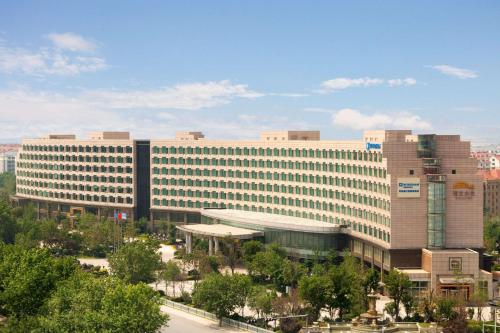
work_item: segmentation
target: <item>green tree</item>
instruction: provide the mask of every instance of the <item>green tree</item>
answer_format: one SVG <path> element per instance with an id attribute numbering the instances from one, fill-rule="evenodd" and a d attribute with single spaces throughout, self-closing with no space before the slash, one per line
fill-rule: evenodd
<path id="1" fill-rule="evenodd" d="M 207 255 L 204 251 L 195 251 L 197 257 L 199 273 L 202 278 L 207 275 L 213 273 L 219 273 L 219 269 L 223 260 L 223 258 L 219 256 L 211 256 Z"/>
<path id="2" fill-rule="evenodd" d="M 363 291 L 364 305 L 366 309 L 368 305 L 368 294 L 372 291 L 377 292 L 378 290 L 380 277 L 379 273 L 375 269 L 371 268 L 364 272 L 363 272 L 361 280 Z"/>
<path id="3" fill-rule="evenodd" d="M 136 226 L 134 221 L 130 220 L 124 222 L 124 228 L 123 235 L 126 241 L 133 241 L 137 235 L 137 231 Z"/>
<path id="4" fill-rule="evenodd" d="M 253 285 L 251 279 L 248 275 L 242 274 L 232 274 L 234 287 L 237 292 L 237 304 L 241 311 L 242 316 L 244 316 L 244 308 L 248 301 L 250 297 L 252 290 Z"/>
<path id="5" fill-rule="evenodd" d="M 467 312 L 464 306 L 462 305 L 455 310 L 454 314 L 451 319 L 444 323 L 442 323 L 443 329 L 443 333 L 469 333 L 468 327 L 467 316 Z"/>
<path id="6" fill-rule="evenodd" d="M 83 240 L 81 234 L 77 232 L 71 232 L 67 229 L 64 228 L 59 224 L 52 220 L 39 221 L 39 235 L 41 243 L 44 247 L 49 249 L 53 254 L 60 255 L 76 255 L 79 253 Z"/>
<path id="7" fill-rule="evenodd" d="M 265 318 L 271 314 L 273 310 L 273 302 L 277 297 L 276 291 L 268 291 L 265 287 L 261 286 L 253 286 L 248 300 L 248 304 L 250 308 L 256 312 L 258 317 L 260 318 L 264 317 Z"/>
<path id="8" fill-rule="evenodd" d="M 109 257 L 109 263 L 112 273 L 126 282 L 134 284 L 141 282 L 152 282 L 155 278 L 155 271 L 160 269 L 161 257 L 157 251 L 158 249 L 158 243 L 153 243 L 149 241 L 143 241 L 139 240 L 134 242 L 125 244 L 114 254 Z"/>
<path id="9" fill-rule="evenodd" d="M 223 251 L 222 251 L 225 258 L 225 262 L 230 267 L 232 275 L 234 274 L 234 270 L 239 261 L 241 254 L 241 248 L 240 241 L 236 238 L 229 235 L 222 238 Z"/>
<path id="10" fill-rule="evenodd" d="M 283 264 L 284 258 L 279 254 L 275 251 L 271 249 L 267 249 L 266 251 L 262 252 L 258 252 L 249 266 L 249 274 L 257 280 L 262 281 L 272 281 L 278 290 L 283 290 L 284 283 L 283 274 Z"/>
<path id="11" fill-rule="evenodd" d="M 487 305 L 488 297 L 487 291 L 483 288 L 481 288 L 480 281 L 474 286 L 474 290 L 469 300 L 472 306 L 477 308 L 477 320 L 479 321 L 483 321 L 483 310 L 485 305 Z"/>
<path id="12" fill-rule="evenodd" d="M 121 332 L 150 333 L 157 332 L 159 328 L 167 323 L 169 317 L 160 311 L 161 299 L 155 291 L 146 285 L 141 283 L 134 285 L 127 284 L 113 277 L 96 278 L 86 273 L 76 274 L 70 279 L 63 282 L 49 300 L 44 313 L 38 317 L 39 332 Z"/>
<path id="13" fill-rule="evenodd" d="M 310 305 L 312 309 L 312 315 L 314 319 L 318 319 L 321 309 L 326 306 L 328 295 L 332 289 L 331 282 L 326 275 L 313 275 L 311 276 L 303 276 L 300 280 L 298 285 L 298 289 L 300 297 Z"/>
<path id="14" fill-rule="evenodd" d="M 328 296 L 327 306 L 331 315 L 336 308 L 339 319 L 343 319 L 345 314 L 358 315 L 364 310 L 362 275 L 362 267 L 353 256 L 345 253 L 344 258 L 340 265 L 331 267 L 327 273 L 332 285 L 331 291 Z"/>
<path id="15" fill-rule="evenodd" d="M 17 232 L 15 238 L 15 243 L 27 249 L 32 248 L 39 247 L 41 238 L 40 224 L 37 219 L 35 210 L 34 206 L 30 204 L 25 207 L 23 207 L 17 220 Z"/>
<path id="16" fill-rule="evenodd" d="M 392 318 L 397 318 L 398 314 L 399 315 L 395 304 L 394 301 L 392 301 L 385 304 L 384 309 Z"/>
<path id="17" fill-rule="evenodd" d="M 26 250 L 17 246 L 0 244 L 0 309 L 2 308 L 9 314 L 15 317 L 22 317 L 37 314 L 39 310 L 56 286 L 58 282 L 66 279 L 74 273 L 78 266 L 77 261 L 70 257 L 66 257 L 58 259 L 52 257 L 48 251 L 44 249 L 32 249 Z"/>
<path id="18" fill-rule="evenodd" d="M 222 325 L 222 317 L 228 317 L 238 307 L 241 305 L 241 291 L 238 289 L 240 285 L 237 283 L 237 279 L 238 274 L 232 275 L 211 273 L 194 287 L 192 300 L 195 306 L 200 307 L 210 312 L 214 313 L 219 320 L 219 325 Z"/>
<path id="19" fill-rule="evenodd" d="M 252 262 L 256 254 L 265 250 L 263 243 L 259 241 L 255 240 L 247 240 L 249 241 L 245 241 L 242 245 L 242 253 L 243 261 L 248 265 Z"/>
<path id="20" fill-rule="evenodd" d="M 15 218 L 12 212 L 12 208 L 6 198 L 0 197 L 0 241 L 11 244 L 14 243 L 17 230 L 17 226 Z"/>
<path id="21" fill-rule="evenodd" d="M 411 316 L 413 313 L 415 306 L 415 299 L 412 293 L 410 292 L 403 294 L 401 301 L 403 305 L 405 312 L 406 316 L 406 320 L 408 320 Z"/>
<path id="22" fill-rule="evenodd" d="M 486 248 L 488 252 L 498 251 L 500 243 L 500 216 L 496 216 L 494 217 L 485 217 L 484 222 L 484 239 Z"/>
<path id="23" fill-rule="evenodd" d="M 455 308 L 458 304 L 458 303 L 457 299 L 450 297 L 439 297 L 436 301 L 436 313 L 437 319 L 438 321 L 443 323 L 452 320 L 456 315 Z"/>
<path id="24" fill-rule="evenodd" d="M 395 310 L 395 320 L 400 320 L 400 315 L 399 317 L 400 309 L 400 305 L 405 295 L 411 292 L 411 282 L 409 278 L 405 273 L 395 270 L 391 270 L 387 276 L 385 280 L 386 287 L 388 291 L 394 302 Z"/>
<path id="25" fill-rule="evenodd" d="M 169 260 L 166 264 L 164 269 L 163 271 L 163 275 L 162 277 L 165 282 L 165 291 L 167 296 L 168 294 L 168 287 L 169 283 L 172 283 L 173 297 L 177 297 L 175 295 L 175 283 L 180 280 L 181 280 L 182 274 L 180 267 L 179 267 L 175 261 L 171 260 Z"/>
<path id="26" fill-rule="evenodd" d="M 289 260 L 290 259 L 284 259 L 282 266 L 283 276 L 283 282 L 288 286 L 292 288 L 296 288 L 300 279 L 307 273 L 305 266 L 298 262 Z"/>
<path id="27" fill-rule="evenodd" d="M 134 221 L 135 228 L 138 233 L 142 234 L 147 232 L 148 220 L 144 217 L 142 217 L 138 220 Z"/>
<path id="28" fill-rule="evenodd" d="M 287 252 L 286 251 L 280 244 L 276 243 L 273 243 L 269 245 L 268 250 L 276 254 L 282 258 L 284 258 L 287 256 Z"/>
<path id="29" fill-rule="evenodd" d="M 428 290 L 421 294 L 419 298 L 417 299 L 419 300 L 418 305 L 418 310 L 422 315 L 425 322 L 429 322 L 434 321 L 435 314 L 436 308 L 436 304 L 433 290 Z"/>
<path id="30" fill-rule="evenodd" d="M 105 257 L 106 253 L 111 250 L 118 241 L 121 241 L 119 229 L 114 222 L 104 218 L 100 221 L 95 215 L 86 213 L 80 216 L 77 220 L 75 224 L 77 231 L 81 233 L 83 238 L 82 246 L 84 250 L 84 254 L 99 257 Z"/>
<path id="31" fill-rule="evenodd" d="M 272 303 L 273 312 L 281 316 L 297 315 L 303 312 L 304 305 L 302 300 L 299 295 L 297 289 L 291 289 L 288 294 L 284 294 L 280 297 L 275 298 Z"/>
<path id="32" fill-rule="evenodd" d="M 3 172 L 5 173 L 0 173 L 0 195 L 4 194 L 5 195 L 11 195 L 15 194 L 16 190 L 16 181 L 15 174 L 7 172 Z"/>

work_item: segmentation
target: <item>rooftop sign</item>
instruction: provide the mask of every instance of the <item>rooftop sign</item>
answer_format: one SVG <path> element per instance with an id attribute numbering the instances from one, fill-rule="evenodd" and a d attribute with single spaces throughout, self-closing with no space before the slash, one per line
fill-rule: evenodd
<path id="1" fill-rule="evenodd" d="M 381 144 L 379 143 L 373 143 L 367 142 L 366 144 L 366 148 L 368 151 L 372 149 L 381 149 Z"/>

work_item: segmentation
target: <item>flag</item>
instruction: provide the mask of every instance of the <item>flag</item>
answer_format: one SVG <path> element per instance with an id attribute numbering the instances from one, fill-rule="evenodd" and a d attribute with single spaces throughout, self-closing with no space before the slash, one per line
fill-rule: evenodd
<path id="1" fill-rule="evenodd" d="M 126 220 L 127 216 L 128 215 L 124 212 L 116 212 L 115 210 L 114 217 L 115 219 L 120 220 Z"/>

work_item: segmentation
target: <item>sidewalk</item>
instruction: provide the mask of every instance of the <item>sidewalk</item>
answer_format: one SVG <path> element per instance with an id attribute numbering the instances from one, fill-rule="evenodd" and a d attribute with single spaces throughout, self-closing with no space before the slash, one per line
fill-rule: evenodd
<path id="1" fill-rule="evenodd" d="M 162 305 L 161 308 L 162 312 L 166 313 L 171 315 L 171 320 L 173 321 L 180 317 L 181 318 L 186 320 L 190 322 L 194 322 L 207 328 L 207 331 L 216 331 L 230 333 L 240 333 L 245 331 L 234 328 L 225 326 L 221 327 L 218 326 L 218 322 L 204 318 L 176 309 Z"/>

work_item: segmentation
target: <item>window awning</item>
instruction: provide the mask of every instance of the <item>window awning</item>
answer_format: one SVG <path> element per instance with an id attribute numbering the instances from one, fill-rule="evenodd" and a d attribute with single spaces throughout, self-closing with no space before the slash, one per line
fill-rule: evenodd
<path id="1" fill-rule="evenodd" d="M 439 280 L 440 284 L 455 285 L 470 284 L 474 284 L 474 279 L 470 277 L 440 277 Z"/>

